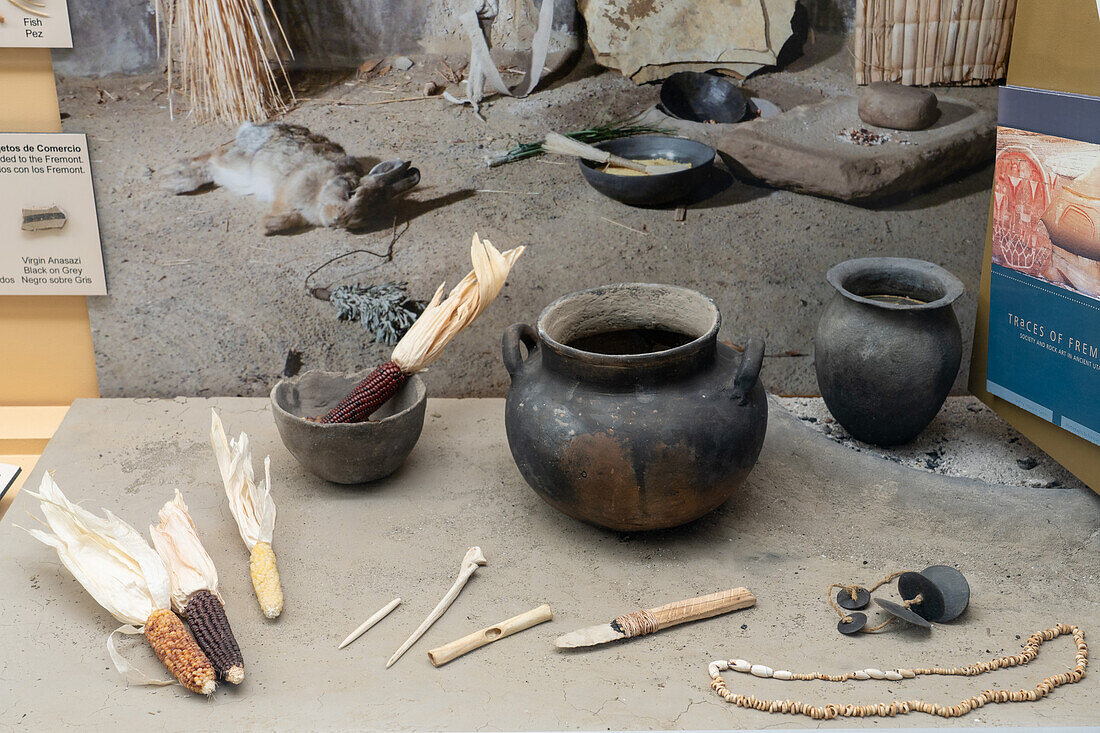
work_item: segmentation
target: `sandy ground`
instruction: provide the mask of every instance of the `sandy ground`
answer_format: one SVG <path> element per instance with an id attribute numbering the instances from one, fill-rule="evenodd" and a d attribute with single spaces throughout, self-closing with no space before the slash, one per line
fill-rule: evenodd
<path id="1" fill-rule="evenodd" d="M 353 255 L 323 269 L 309 285 L 408 281 L 414 297 L 427 298 L 441 280 L 455 281 L 468 271 L 468 240 L 475 230 L 502 248 L 529 245 L 497 304 L 454 343 L 426 377 L 432 394 L 443 396 L 503 395 L 508 385 L 497 347 L 502 329 L 516 321 L 533 322 L 546 304 L 566 292 L 614 281 L 659 281 L 691 286 L 715 298 L 724 316 L 721 338 L 736 343 L 755 333 L 769 343 L 763 381 L 772 392 L 791 395 L 816 394 L 811 339 L 823 305 L 832 294 L 823 274 L 835 262 L 859 255 L 900 255 L 930 259 L 958 274 L 968 288 L 956 307 L 968 343 L 972 329 L 992 167 L 892 207 L 876 210 L 738 183 L 690 209 L 680 224 L 669 210 L 633 209 L 604 198 L 588 187 L 571 161 L 537 160 L 488 169 L 483 156 L 552 129 L 570 130 L 623 118 L 651 106 L 659 93 L 656 86 L 639 87 L 584 60 L 568 77 L 523 100 L 499 100 L 486 107 L 486 122 L 439 99 L 371 106 L 366 103 L 417 95 L 424 80 L 442 81 L 435 61 L 421 59 L 408 73 L 307 85 L 288 119 L 331 137 L 353 154 L 376 159 L 409 158 L 423 171 L 422 184 L 393 212 L 381 212 L 373 233 L 315 230 L 289 236 L 264 237 L 258 225 L 265 205 L 218 190 L 178 198 L 159 191 L 154 174 L 180 157 L 201 153 L 233 138 L 232 128 L 169 118 L 162 76 L 58 82 L 65 129 L 89 133 L 110 296 L 89 299 L 101 390 L 103 396 L 264 395 L 281 372 L 289 349 L 300 351 L 306 367 L 351 371 L 383 361 L 389 349 L 367 342 L 359 324 L 338 322 L 332 307 L 306 293 L 306 275 L 333 257 L 356 249 L 387 250 L 395 214 L 401 233 L 390 262 L 367 254 Z M 751 79 L 747 86 L 785 108 L 853 91 L 848 52 L 840 38 L 820 36 L 788 70 Z M 994 106 L 995 89 L 959 90 L 950 93 Z M 963 390 L 964 363 L 956 389 Z"/>

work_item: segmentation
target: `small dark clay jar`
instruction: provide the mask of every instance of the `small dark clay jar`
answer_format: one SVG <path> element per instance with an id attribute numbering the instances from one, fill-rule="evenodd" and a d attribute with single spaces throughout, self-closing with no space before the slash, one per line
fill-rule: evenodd
<path id="1" fill-rule="evenodd" d="M 700 517 L 728 500 L 747 477 L 761 450 L 767 423 L 767 395 L 757 379 L 762 362 L 763 341 L 749 338 L 743 354 L 717 341 L 721 315 L 712 300 L 686 288 L 649 284 L 619 284 L 582 291 L 558 299 L 541 313 L 536 330 L 525 324 L 512 325 L 503 336 L 503 358 L 512 380 L 505 412 L 508 445 L 523 477 L 546 502 L 575 519 L 618 530 L 647 530 L 677 526 Z M 521 343 L 529 354 L 524 360 Z"/>
<path id="2" fill-rule="evenodd" d="M 841 263 L 828 270 L 827 279 L 837 292 L 821 317 L 815 338 L 814 361 L 820 392 L 834 418 L 856 439 L 879 445 L 903 444 L 915 438 L 937 415 L 953 384 L 961 362 L 961 333 L 952 305 L 963 291 L 963 284 L 947 270 L 928 262 L 905 258 L 860 258 Z"/>

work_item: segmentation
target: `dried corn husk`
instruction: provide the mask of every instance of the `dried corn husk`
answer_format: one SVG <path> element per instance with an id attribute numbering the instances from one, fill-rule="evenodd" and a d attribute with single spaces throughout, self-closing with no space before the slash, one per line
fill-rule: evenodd
<path id="1" fill-rule="evenodd" d="M 144 625 L 154 612 L 171 608 L 170 576 L 163 561 L 137 530 L 108 511 L 100 518 L 68 500 L 47 471 L 43 476 L 38 493 L 29 493 L 40 500 L 40 506 L 53 535 L 38 529 L 25 530 L 40 541 L 54 548 L 65 566 L 96 601 L 124 625 L 108 636 L 107 649 L 116 668 L 129 684 L 160 685 L 176 684 L 176 679 L 155 679 L 135 667 L 120 654 L 115 641 L 116 634 L 137 635 L 144 633 Z"/>
<path id="2" fill-rule="evenodd" d="M 95 600 L 121 622 L 141 627 L 153 611 L 170 607 L 170 583 L 167 569 L 158 555 L 137 530 L 107 510 L 104 518 L 100 518 L 68 500 L 49 474 L 45 472 L 38 493 L 29 494 L 39 499 L 41 508 L 52 534 L 36 529 L 27 530 L 33 537 L 55 549 L 61 561 Z"/>
<path id="3" fill-rule="evenodd" d="M 440 285 L 427 307 L 394 349 L 391 358 L 406 375 L 421 371 L 437 359 L 448 342 L 487 309 L 502 288 L 510 270 L 526 247 L 517 247 L 502 254 L 487 240 L 481 240 L 475 232 L 470 252 L 474 270 L 455 286 L 444 301 L 442 295 L 445 284 Z"/>
<path id="4" fill-rule="evenodd" d="M 228 440 L 217 411 L 212 410 L 211 442 L 218 464 L 232 514 L 237 524 L 240 535 L 249 551 L 259 542 L 271 543 L 276 516 L 276 508 L 270 493 L 270 457 L 265 457 L 265 480 L 256 485 L 253 471 L 249 438 L 243 431 L 238 438 L 233 440 Z"/>
<path id="5" fill-rule="evenodd" d="M 218 588 L 218 576 L 212 560 L 199 539 L 196 528 L 178 489 L 174 499 L 166 503 L 158 513 L 159 523 L 150 527 L 150 534 L 157 552 L 166 565 L 169 574 L 172 606 L 177 613 L 182 613 L 191 595 L 200 590 L 208 590 L 222 601 Z"/>

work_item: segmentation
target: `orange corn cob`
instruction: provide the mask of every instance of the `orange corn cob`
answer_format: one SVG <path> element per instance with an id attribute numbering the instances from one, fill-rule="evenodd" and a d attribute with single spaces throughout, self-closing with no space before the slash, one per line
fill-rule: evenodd
<path id="1" fill-rule="evenodd" d="M 212 694 L 216 686 L 216 673 L 210 661 L 179 618 L 169 610 L 159 609 L 152 612 L 145 623 L 145 637 L 162 663 L 184 687 L 193 692 L 206 695 Z"/>
<path id="2" fill-rule="evenodd" d="M 229 625 L 223 604 L 214 594 L 207 590 L 199 590 L 190 596 L 183 611 L 183 616 L 195 639 L 199 646 L 206 654 L 219 677 L 233 684 L 240 684 L 244 677 L 243 655 Z"/>
<path id="3" fill-rule="evenodd" d="M 378 367 L 356 385 L 354 389 L 333 408 L 317 421 L 323 423 L 352 423 L 364 421 L 394 395 L 407 381 L 408 377 L 395 362 L 391 360 Z"/>

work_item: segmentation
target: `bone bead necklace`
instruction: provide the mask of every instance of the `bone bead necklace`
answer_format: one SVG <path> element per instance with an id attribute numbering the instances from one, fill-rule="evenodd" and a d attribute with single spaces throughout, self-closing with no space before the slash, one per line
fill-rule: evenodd
<path id="1" fill-rule="evenodd" d="M 835 675 L 820 673 L 798 673 L 785 670 L 774 670 L 766 666 L 738 659 L 726 661 L 720 660 L 710 663 L 708 670 L 712 679 L 711 687 L 718 696 L 737 706 L 775 713 L 800 714 L 816 720 L 827 720 L 839 717 L 893 716 L 917 712 L 948 718 L 959 717 L 988 703 L 1029 702 L 1041 699 L 1060 686 L 1079 682 L 1086 674 L 1088 651 L 1083 630 L 1073 625 L 1059 624 L 1028 637 L 1020 654 L 954 668 L 901 668 L 887 671 L 871 668 Z M 902 680 L 924 675 L 974 676 L 1002 668 L 1026 665 L 1037 657 L 1042 643 L 1070 633 L 1077 646 L 1074 666 L 1070 671 L 1045 678 L 1032 689 L 1021 689 L 1013 691 L 988 689 L 980 694 L 963 700 L 952 706 L 944 706 L 919 700 L 857 705 L 832 703 L 821 706 L 790 700 L 772 700 L 740 695 L 729 690 L 720 673 L 729 670 L 780 680 L 818 680 L 836 682 L 855 680 Z"/>

